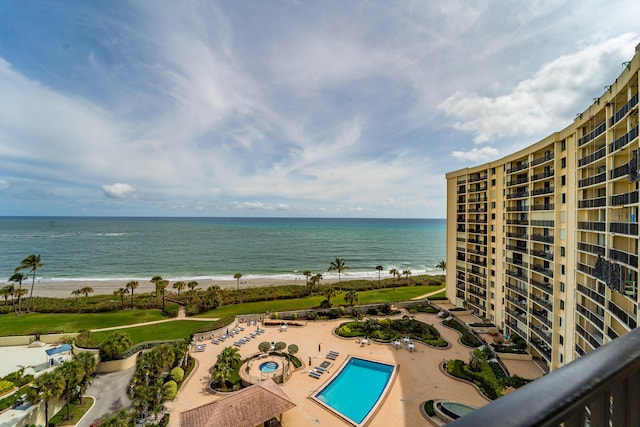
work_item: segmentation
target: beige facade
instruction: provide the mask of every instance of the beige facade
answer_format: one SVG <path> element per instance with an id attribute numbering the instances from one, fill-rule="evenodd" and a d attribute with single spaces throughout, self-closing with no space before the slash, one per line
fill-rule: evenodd
<path id="1" fill-rule="evenodd" d="M 586 110 L 578 114 L 570 126 L 520 151 L 493 162 L 447 173 L 447 297 L 457 305 L 471 308 L 476 314 L 493 322 L 506 333 L 519 335 L 528 342 L 531 353 L 551 370 L 559 367 L 635 328 L 638 320 L 638 162 L 638 84 L 640 73 L 640 44 L 634 58 L 625 64 L 622 72 Z"/>

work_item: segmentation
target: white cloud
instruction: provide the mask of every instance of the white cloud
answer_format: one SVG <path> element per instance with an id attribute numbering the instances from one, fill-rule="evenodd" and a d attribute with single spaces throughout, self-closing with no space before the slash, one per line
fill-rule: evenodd
<path id="1" fill-rule="evenodd" d="M 482 143 L 515 136 L 539 136 L 550 129 L 560 130 L 569 124 L 576 112 L 580 112 L 587 106 L 590 94 L 601 95 L 604 84 L 608 83 L 607 76 L 620 72 L 619 65 L 621 61 L 630 58 L 639 37 L 633 33 L 628 33 L 599 43 L 586 46 L 578 52 L 560 57 L 545 65 L 530 78 L 522 81 L 514 87 L 510 93 L 494 96 L 480 94 L 476 92 L 459 91 L 442 101 L 438 108 L 446 114 L 459 120 L 453 125 L 456 129 L 474 134 L 474 143 Z"/>
<path id="2" fill-rule="evenodd" d="M 454 151 L 450 154 L 456 159 L 462 161 L 474 163 L 481 163 L 497 159 L 499 154 L 499 150 L 495 148 L 486 146 L 481 148 L 475 147 L 468 151 Z"/>
<path id="3" fill-rule="evenodd" d="M 9 182 L 6 180 L 1 179 L 0 182 L 0 191 L 7 190 L 5 189 L 9 188 Z"/>
<path id="4" fill-rule="evenodd" d="M 110 198 L 121 199 L 125 199 L 130 198 L 135 194 L 135 189 L 131 185 L 124 183 L 117 183 L 110 185 L 103 185 L 102 188 L 106 196 Z"/>

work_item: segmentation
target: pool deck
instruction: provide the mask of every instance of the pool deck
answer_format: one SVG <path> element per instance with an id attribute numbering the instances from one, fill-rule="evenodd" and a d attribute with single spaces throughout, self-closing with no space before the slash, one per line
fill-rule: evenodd
<path id="1" fill-rule="evenodd" d="M 489 403 L 472 385 L 445 375 L 439 367 L 444 360 L 455 359 L 468 360 L 473 349 L 468 348 L 459 343 L 459 333 L 441 325 L 441 319 L 431 314 L 417 314 L 416 319 L 436 326 L 443 337 L 452 345 L 443 351 L 416 342 L 415 351 L 411 352 L 405 347 L 395 348 L 391 345 L 373 343 L 365 345 L 357 344 L 355 339 L 344 339 L 333 334 L 333 330 L 346 319 L 310 322 L 304 327 L 289 327 L 287 331 L 282 331 L 277 327 L 263 327 L 264 333 L 239 348 L 243 358 L 258 352 L 258 344 L 263 341 L 272 342 L 284 341 L 287 345 L 296 344 L 299 348 L 297 355 L 303 363 L 303 367 L 295 371 L 282 388 L 297 406 L 283 415 L 282 424 L 286 426 L 350 426 L 351 424 L 326 409 L 309 397 L 331 379 L 334 374 L 350 355 L 399 365 L 398 373 L 385 399 L 367 425 L 371 427 L 432 425 L 420 414 L 420 403 L 432 399 L 451 400 L 479 407 Z M 208 342 L 203 352 L 193 353 L 197 366 L 173 402 L 167 402 L 166 406 L 171 413 L 170 426 L 176 427 L 180 425 L 180 413 L 216 400 L 221 396 L 207 392 L 207 384 L 210 378 L 209 370 L 213 365 L 219 352 L 234 341 L 216 345 Z M 327 372 L 316 379 L 308 375 L 308 371 L 325 361 L 331 362 Z M 517 372 L 529 372 L 539 377 L 544 373 L 532 362 L 524 362 Z M 325 358 L 329 351 L 340 352 L 335 361 Z M 246 326 L 240 337 L 256 329 Z M 354 393 L 362 385 L 354 384 Z"/>

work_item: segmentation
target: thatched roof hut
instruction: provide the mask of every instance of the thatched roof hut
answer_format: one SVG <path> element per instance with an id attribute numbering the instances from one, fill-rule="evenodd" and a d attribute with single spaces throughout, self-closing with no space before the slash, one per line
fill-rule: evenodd
<path id="1" fill-rule="evenodd" d="M 181 413 L 181 427 L 241 427 L 261 425 L 274 418 L 279 419 L 282 413 L 297 406 L 276 383 L 271 380 L 267 380 L 258 384 L 253 385 L 235 393 L 199 407 Z"/>

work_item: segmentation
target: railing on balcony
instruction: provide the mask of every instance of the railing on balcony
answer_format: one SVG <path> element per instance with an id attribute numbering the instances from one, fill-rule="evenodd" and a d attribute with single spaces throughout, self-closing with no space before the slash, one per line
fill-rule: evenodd
<path id="1" fill-rule="evenodd" d="M 527 168 L 529 167 L 529 164 L 527 163 L 522 163 L 522 164 L 515 166 L 514 166 L 506 171 L 509 174 L 514 173 Z"/>
<path id="2" fill-rule="evenodd" d="M 631 191 L 633 192 L 624 193 L 611 196 L 611 205 L 615 206 L 618 205 L 622 205 L 633 204 L 638 203 L 638 191 Z"/>
<path id="3" fill-rule="evenodd" d="M 545 162 L 553 159 L 554 158 L 554 154 L 555 153 L 551 152 L 540 157 L 535 159 L 531 162 L 531 166 L 533 167 Z"/>
<path id="4" fill-rule="evenodd" d="M 598 231 L 602 232 L 606 231 L 606 222 L 600 221 L 580 221 L 579 220 L 577 229 L 581 230 L 594 231 Z"/>
<path id="5" fill-rule="evenodd" d="M 593 130 L 579 139 L 579 143 L 578 146 L 581 146 L 592 140 L 601 134 L 606 130 L 606 122 L 602 122 Z"/>
<path id="6" fill-rule="evenodd" d="M 578 187 L 580 188 L 597 184 L 606 181 L 606 172 L 601 173 L 594 176 L 578 180 Z"/>
<path id="7" fill-rule="evenodd" d="M 611 222 L 610 225 L 610 232 L 620 234 L 624 234 L 634 236 L 638 236 L 638 223 L 618 222 Z"/>
<path id="8" fill-rule="evenodd" d="M 546 170 L 542 172 L 537 174 L 531 175 L 531 181 L 537 181 L 537 180 L 553 176 L 554 174 L 554 170 Z"/>
<path id="9" fill-rule="evenodd" d="M 606 146 L 604 146 L 600 148 L 600 149 L 593 153 L 583 157 L 584 158 L 580 158 L 578 162 L 578 166 L 581 167 L 591 163 L 599 159 L 604 157 L 606 154 Z"/>
<path id="10" fill-rule="evenodd" d="M 612 126 L 626 115 L 631 108 L 638 104 L 638 94 L 636 93 L 629 101 L 611 116 L 609 120 L 610 126 Z"/>
<path id="11" fill-rule="evenodd" d="M 578 203 L 578 207 L 581 208 L 587 208 L 602 207 L 606 206 L 606 201 L 607 201 L 606 197 L 599 197 L 599 198 L 580 200 Z"/>
<path id="12" fill-rule="evenodd" d="M 611 153 L 625 146 L 634 139 L 638 136 L 639 129 L 637 124 L 635 127 L 631 129 L 628 133 L 618 138 L 613 142 L 611 143 L 609 148 Z"/>
<path id="13" fill-rule="evenodd" d="M 450 427 L 470 427 L 499 425 L 503 427 L 557 427 L 561 425 L 568 427 L 609 426 L 624 427 L 637 426 L 640 419 L 640 406 L 637 401 L 637 397 L 640 393 L 640 329 L 635 329 L 627 334 L 594 351 L 586 354 L 575 361 L 449 424 Z"/>

